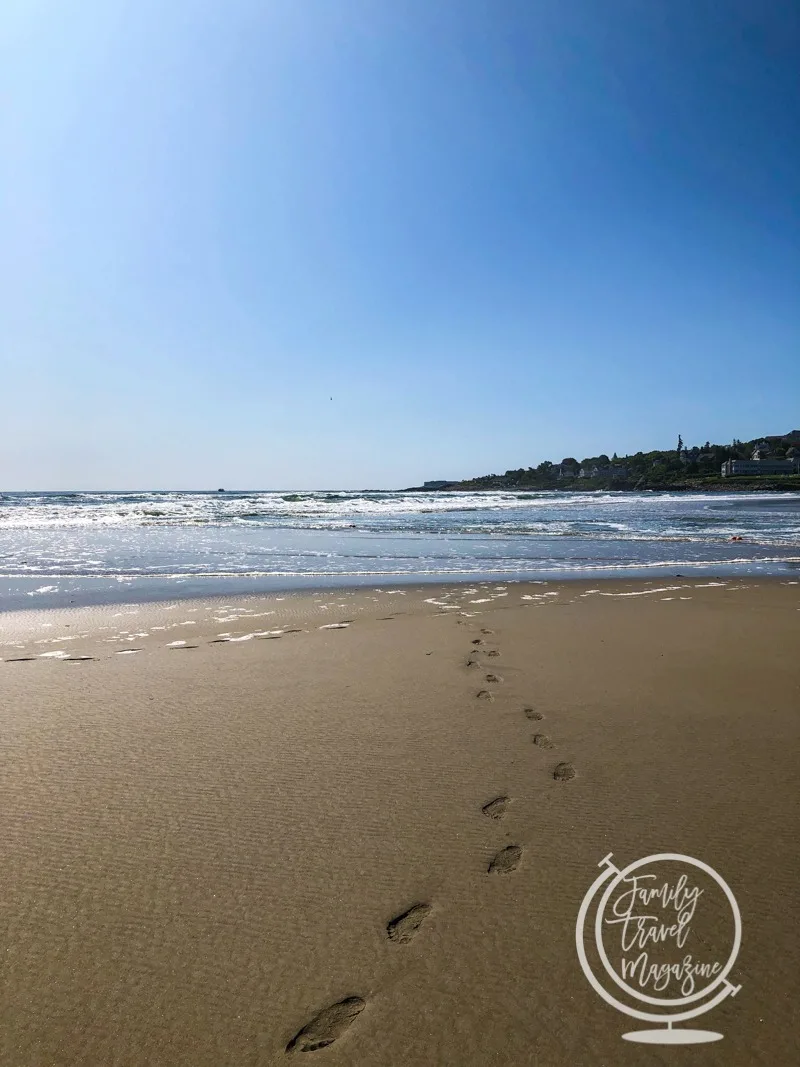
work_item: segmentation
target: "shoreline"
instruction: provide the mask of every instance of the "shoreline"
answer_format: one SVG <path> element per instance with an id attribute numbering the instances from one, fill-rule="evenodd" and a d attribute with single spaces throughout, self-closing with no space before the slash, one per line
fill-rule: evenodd
<path id="1" fill-rule="evenodd" d="M 52 574 L 26 578 L 25 585 L 40 583 L 34 590 L 18 586 L 15 591 L 0 598 L 0 626 L 4 616 L 21 611 L 66 609 L 73 607 L 98 608 L 124 604 L 147 605 L 197 600 L 288 595 L 312 595 L 317 592 L 379 590 L 388 583 L 408 588 L 418 584 L 426 587 L 502 583 L 518 585 L 528 583 L 569 584 L 587 582 L 614 582 L 712 578 L 727 581 L 754 581 L 789 580 L 800 571 L 799 556 L 755 560 L 637 563 L 625 566 L 613 563 L 567 572 L 562 568 L 540 569 L 530 572 L 514 570 L 477 571 L 361 572 L 344 575 L 321 572 L 305 575 L 256 572 L 245 574 L 163 576 L 109 576 L 90 578 L 81 576 Z M 52 583 L 77 579 L 84 588 L 57 590 Z M 180 584 L 188 584 L 187 592 L 177 596 L 176 581 L 179 577 Z M 134 589 L 135 582 L 147 583 L 147 589 Z M 90 583 L 102 586 L 98 589 L 85 588 Z M 20 576 L 4 582 L 22 581 Z"/>
<path id="2" fill-rule="evenodd" d="M 626 580 L 684 573 L 711 577 L 789 575 L 800 566 L 800 494 L 771 494 L 537 493 L 484 491 L 460 493 L 383 493 L 376 497 L 359 493 L 219 494 L 200 493 L 101 494 L 57 501 L 23 497 L 4 511 L 0 540 L 0 606 L 13 611 L 34 601 L 45 607 L 81 603 L 143 602 L 192 597 L 264 594 L 302 589 L 488 581 Z"/>

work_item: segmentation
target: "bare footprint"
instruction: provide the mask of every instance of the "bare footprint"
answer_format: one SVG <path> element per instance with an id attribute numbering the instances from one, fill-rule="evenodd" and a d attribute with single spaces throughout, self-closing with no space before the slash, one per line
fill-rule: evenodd
<path id="1" fill-rule="evenodd" d="M 486 700 L 491 702 L 494 700 L 494 696 L 487 690 L 480 690 L 476 695 L 477 699 Z"/>
<path id="2" fill-rule="evenodd" d="M 484 643 L 482 639 L 480 638 L 475 638 L 477 639 L 473 639 L 471 643 L 474 645 L 480 645 Z"/>
<path id="3" fill-rule="evenodd" d="M 299 1051 L 313 1051 L 326 1047 L 342 1036 L 365 1007 L 366 1003 L 361 997 L 353 996 L 344 999 L 324 1009 L 299 1031 L 286 1047 L 286 1052 Z"/>
<path id="4" fill-rule="evenodd" d="M 549 736 L 543 733 L 536 733 L 533 738 L 533 743 L 539 747 L 549 749 L 555 747 L 553 742 Z"/>
<path id="5" fill-rule="evenodd" d="M 515 870 L 519 864 L 522 854 L 522 848 L 518 845 L 509 845 L 496 854 L 489 864 L 488 873 L 498 873 L 500 874 L 509 873 Z"/>
<path id="6" fill-rule="evenodd" d="M 543 719 L 543 714 L 530 707 L 525 707 L 524 712 L 525 716 L 530 720 L 535 721 L 539 721 Z"/>
<path id="7" fill-rule="evenodd" d="M 498 684 L 504 681 L 503 677 L 492 673 L 486 674 L 486 682 L 491 683 Z"/>
<path id="8" fill-rule="evenodd" d="M 576 772 L 573 766 L 567 762 L 562 762 L 557 765 L 553 772 L 553 778 L 557 781 L 568 781 L 572 779 L 576 776 Z"/>
<path id="9" fill-rule="evenodd" d="M 487 635 L 493 634 L 494 632 L 493 630 L 486 628 L 482 628 L 481 631 L 482 634 Z"/>
<path id="10" fill-rule="evenodd" d="M 432 909 L 430 904 L 423 903 L 415 905 L 389 922 L 387 926 L 387 935 L 390 940 L 397 943 L 404 944 L 411 941 Z"/>
<path id="11" fill-rule="evenodd" d="M 502 654 L 498 650 L 494 649 L 485 651 L 486 657 L 498 657 Z"/>
<path id="12" fill-rule="evenodd" d="M 510 798 L 506 796 L 499 796 L 481 807 L 484 815 L 493 819 L 501 819 L 506 813 L 510 802 Z"/>

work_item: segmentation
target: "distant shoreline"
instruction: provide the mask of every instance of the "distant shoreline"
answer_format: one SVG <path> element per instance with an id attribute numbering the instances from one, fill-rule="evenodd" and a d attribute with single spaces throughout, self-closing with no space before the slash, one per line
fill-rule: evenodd
<path id="1" fill-rule="evenodd" d="M 800 491 L 800 430 L 793 430 L 786 434 L 762 436 L 745 442 L 735 438 L 730 444 L 706 444 L 687 447 L 679 433 L 675 449 L 642 451 L 622 456 L 603 453 L 580 460 L 571 455 L 556 463 L 546 459 L 538 465 L 506 470 L 503 474 L 487 474 L 451 482 L 445 478 L 427 481 L 421 488 L 434 491 L 496 489 L 522 489 L 582 491 L 597 489 L 627 491 L 743 491 Z"/>
<path id="2" fill-rule="evenodd" d="M 550 486 L 493 484 L 489 485 L 477 485 L 470 481 L 456 483 L 450 486 L 436 488 L 421 486 L 414 486 L 399 491 L 433 493 L 485 492 L 489 493 L 501 491 L 517 492 L 582 493 L 589 494 L 599 492 L 639 493 L 646 492 L 660 493 L 707 492 L 737 492 L 800 493 L 800 476 L 788 476 L 748 478 L 735 477 L 690 481 L 681 483 L 638 486 L 620 482 L 611 482 L 600 484 L 575 484 L 592 481 L 588 479 L 573 479 L 562 485 Z"/>

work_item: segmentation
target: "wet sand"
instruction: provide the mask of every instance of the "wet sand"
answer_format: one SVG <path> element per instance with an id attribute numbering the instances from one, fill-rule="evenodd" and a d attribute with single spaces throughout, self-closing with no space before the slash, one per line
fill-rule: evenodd
<path id="1" fill-rule="evenodd" d="M 333 1065 L 644 1064 L 788 1064 L 796 1061 L 798 941 L 791 905 L 797 885 L 800 584 L 677 578 L 645 583 L 508 583 L 357 591 L 97 610 L 9 613 L 0 618 L 0 690 L 2 694 L 0 1063 L 16 1066 L 237 1067 L 305 1062 Z M 730 978 L 743 988 L 693 1025 L 723 1032 L 723 1041 L 682 1051 L 628 1044 L 619 1035 L 638 1026 L 601 1000 L 582 974 L 574 945 L 578 906 L 608 852 L 622 866 L 648 854 L 673 851 L 700 858 L 724 875 L 741 907 L 744 937 Z"/>

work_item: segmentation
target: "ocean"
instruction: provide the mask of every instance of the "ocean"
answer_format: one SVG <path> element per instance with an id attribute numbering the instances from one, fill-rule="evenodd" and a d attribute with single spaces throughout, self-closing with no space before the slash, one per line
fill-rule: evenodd
<path id="1" fill-rule="evenodd" d="M 800 568 L 800 493 L 748 493 L 394 492 L 314 491 L 185 492 L 179 491 L 109 492 L 5 493 L 0 496 L 0 608 L 13 609 L 265 592 L 313 587 L 501 578 L 550 580 L 671 575 L 796 575 Z"/>

